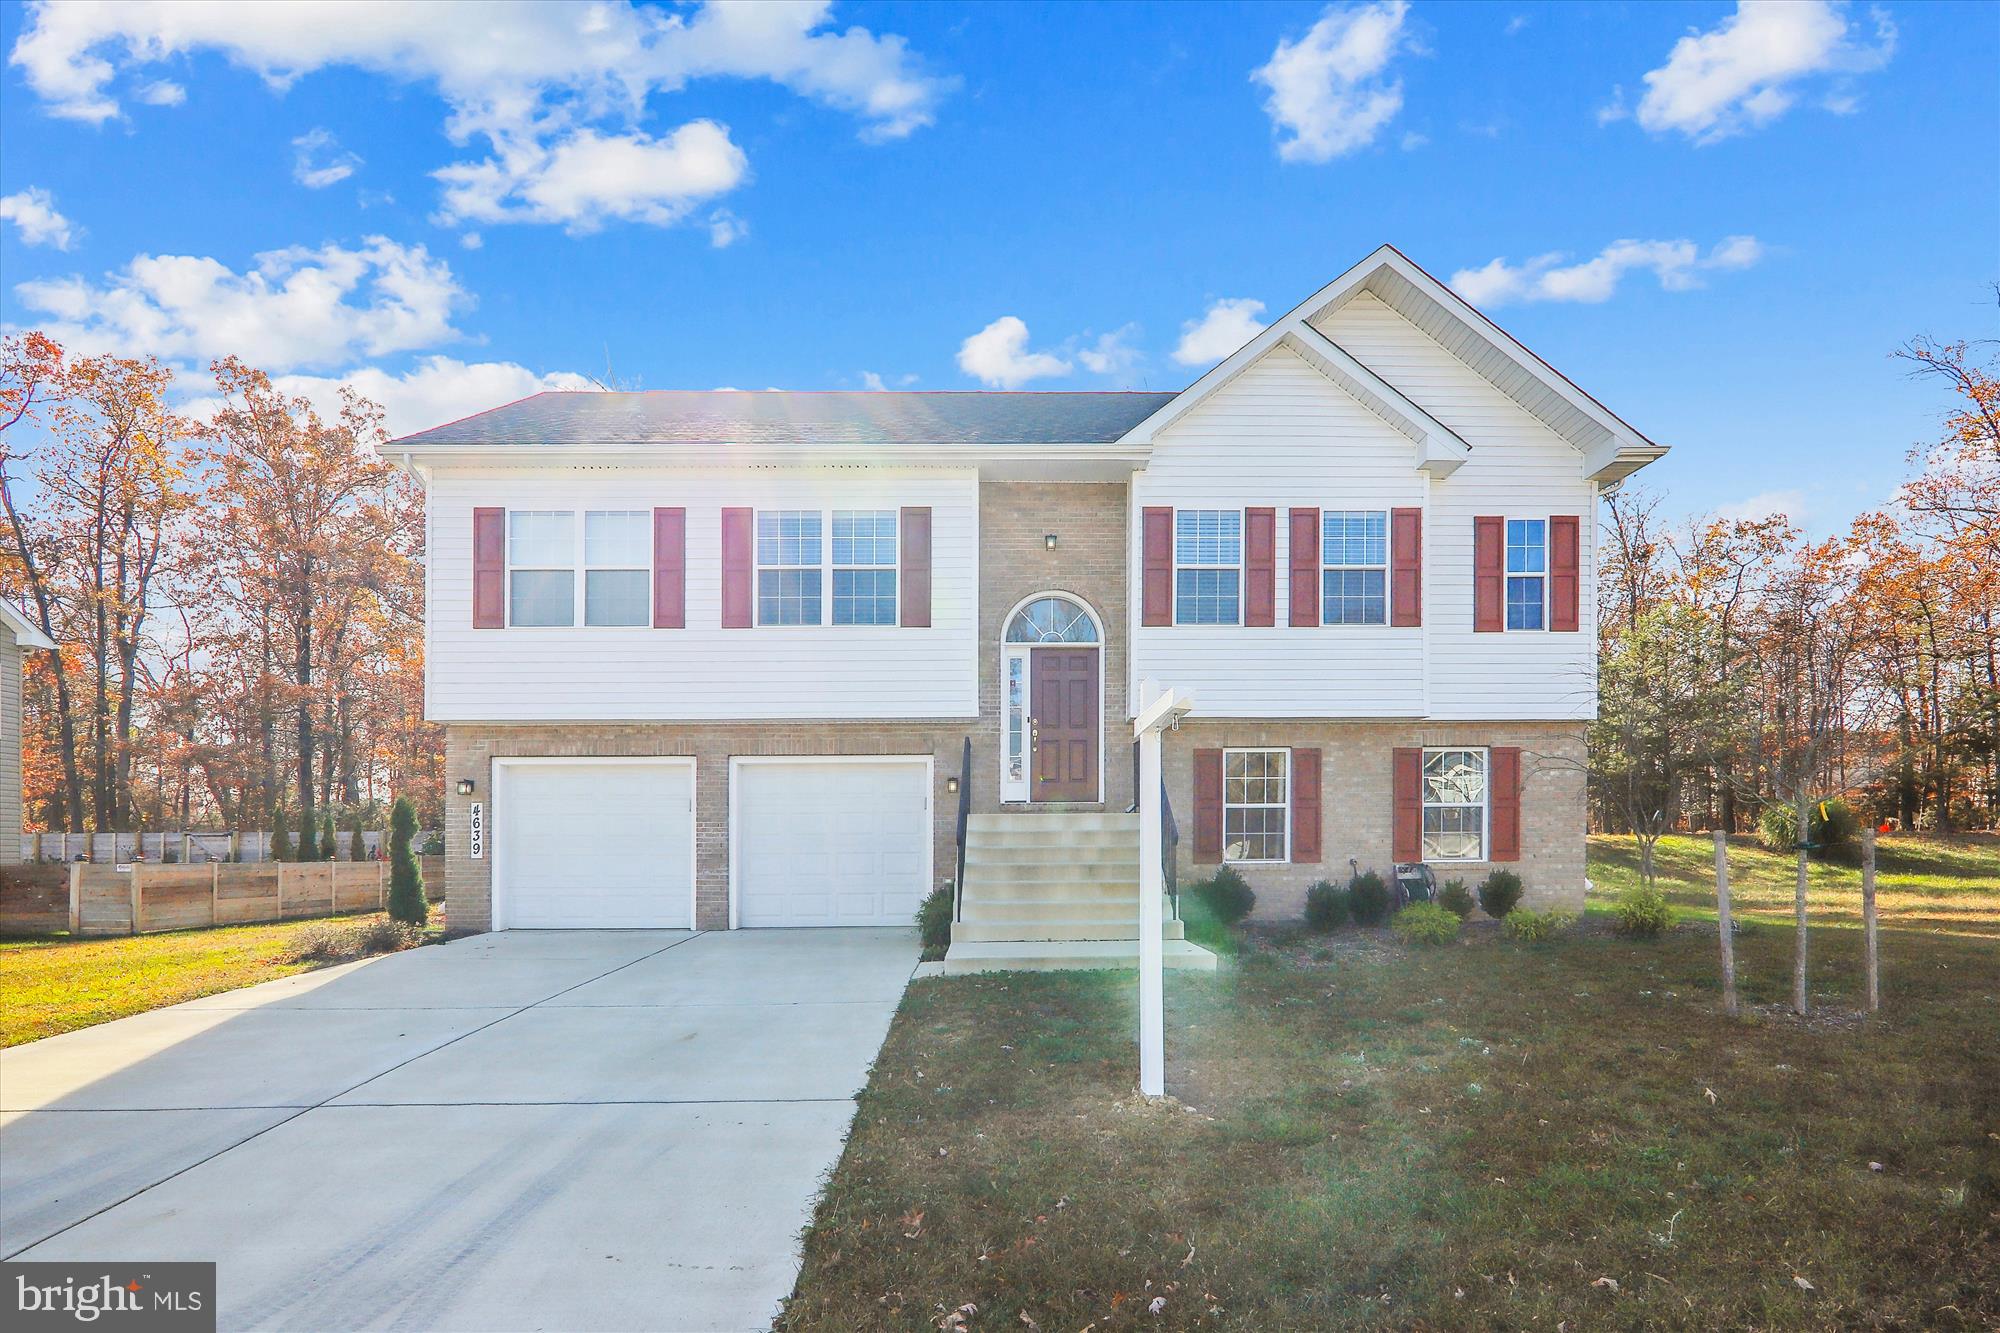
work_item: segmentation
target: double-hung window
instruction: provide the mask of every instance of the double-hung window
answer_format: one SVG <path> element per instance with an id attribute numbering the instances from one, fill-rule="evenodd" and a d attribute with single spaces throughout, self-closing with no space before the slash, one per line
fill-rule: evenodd
<path id="1" fill-rule="evenodd" d="M 1182 510 L 1175 512 L 1175 619 L 1178 624 L 1239 624 L 1242 569 L 1242 514 L 1240 510 Z"/>
<path id="2" fill-rule="evenodd" d="M 567 627 L 575 624 L 576 541 L 574 512 L 559 511 L 510 511 L 508 515 L 508 624 L 519 627 Z"/>
<path id="3" fill-rule="evenodd" d="M 898 617 L 897 590 L 898 511 L 892 510 L 834 510 L 831 516 L 832 598 L 832 623 L 836 625 L 896 625 Z"/>
<path id="4" fill-rule="evenodd" d="M 1506 521 L 1506 629 L 1511 630 L 1539 630 L 1544 628 L 1547 560 L 1547 521 L 1542 519 L 1514 520 Z"/>
<path id="5" fill-rule="evenodd" d="M 652 515 L 647 511 L 590 511 L 585 513 L 584 586 L 585 625 L 592 626 L 643 626 L 650 623 L 652 540 Z"/>
<path id="6" fill-rule="evenodd" d="M 1423 751 L 1422 816 L 1422 851 L 1425 861 L 1450 860 L 1484 861 L 1485 857 L 1488 791 L 1488 751 L 1477 748 L 1430 748 Z"/>
<path id="7" fill-rule="evenodd" d="M 1224 750 L 1223 856 L 1227 862 L 1283 862 L 1289 857 L 1289 749 L 1261 748 Z"/>
<path id="8" fill-rule="evenodd" d="M 758 623 L 762 625 L 818 625 L 822 623 L 822 513 L 817 510 L 759 510 L 756 516 L 756 550 Z"/>
<path id="9" fill-rule="evenodd" d="M 1387 624 L 1387 602 L 1388 516 L 1386 511 L 1324 511 L 1322 515 L 1322 624 Z"/>

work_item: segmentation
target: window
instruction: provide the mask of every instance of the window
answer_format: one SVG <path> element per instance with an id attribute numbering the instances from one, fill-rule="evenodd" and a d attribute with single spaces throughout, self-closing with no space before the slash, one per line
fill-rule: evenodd
<path id="1" fill-rule="evenodd" d="M 1546 519 L 1508 520 L 1506 526 L 1506 629 L 1511 630 L 1539 630 L 1544 628 L 1544 614 L 1546 574 Z"/>
<path id="2" fill-rule="evenodd" d="M 1236 624 L 1240 621 L 1241 540 L 1241 511 L 1203 510 L 1178 510 L 1175 515 L 1176 622 L 1182 624 Z"/>
<path id="3" fill-rule="evenodd" d="M 584 588 L 585 624 L 589 626 L 644 626 L 650 623 L 652 541 L 650 512 L 644 511 L 594 511 L 585 513 Z"/>
<path id="4" fill-rule="evenodd" d="M 897 595 L 897 511 L 836 511 L 832 513 L 831 532 L 833 619 L 835 625 L 896 625 L 898 616 Z"/>
<path id="5" fill-rule="evenodd" d="M 756 538 L 758 621 L 764 625 L 818 625 L 822 623 L 822 514 L 818 511 L 758 511 Z"/>
<path id="6" fill-rule="evenodd" d="M 1085 644 L 1097 642 L 1097 631 L 1088 611 L 1080 604 L 1067 598 L 1051 596 L 1036 599 L 1020 609 L 1010 622 L 1004 640 L 1009 643 L 1072 643 Z"/>
<path id="7" fill-rule="evenodd" d="M 1487 793 L 1487 752 L 1481 749 L 1425 749 L 1422 792 L 1423 802 L 1422 853 L 1425 860 L 1484 860 Z"/>
<path id="8" fill-rule="evenodd" d="M 1387 624 L 1386 574 L 1388 547 L 1387 511 L 1328 511 L 1322 513 L 1323 624 Z"/>
<path id="9" fill-rule="evenodd" d="M 574 512 L 537 511 L 513 511 L 508 514 L 509 624 L 521 627 L 573 626 L 574 622 L 576 552 Z"/>
<path id="10" fill-rule="evenodd" d="M 1234 862 L 1282 862 L 1288 858 L 1289 780 L 1289 749 L 1232 749 L 1224 751 L 1224 860 Z"/>

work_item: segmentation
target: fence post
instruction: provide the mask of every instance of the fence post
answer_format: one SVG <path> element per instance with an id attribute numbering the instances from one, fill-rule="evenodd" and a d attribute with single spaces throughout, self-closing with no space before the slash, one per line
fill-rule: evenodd
<path id="1" fill-rule="evenodd" d="M 80 936 L 81 914 L 81 887 L 82 863 L 68 863 L 70 899 L 69 906 L 69 931 L 72 937 Z"/>
<path id="2" fill-rule="evenodd" d="M 219 924 L 219 867 L 218 863 L 211 861 L 211 893 L 210 897 L 211 913 L 211 928 Z"/>
<path id="3" fill-rule="evenodd" d="M 1876 893 L 1876 833 L 1872 827 L 1862 831 L 1862 892 L 1864 924 L 1867 1009 L 1871 1012 L 1879 1011 L 1879 941 Z"/>
<path id="4" fill-rule="evenodd" d="M 378 893 L 378 911 L 386 911 L 387 873 L 387 862 L 378 859 L 375 863 L 377 869 Z"/>
<path id="5" fill-rule="evenodd" d="M 143 908 L 143 871 L 140 863 L 135 862 L 131 871 L 130 898 L 131 916 L 132 920 L 131 933 L 136 936 L 140 931 L 141 920 Z"/>
<path id="6" fill-rule="evenodd" d="M 1727 833 L 1723 830 L 1715 830 L 1713 836 L 1718 908 L 1718 922 L 1726 1015 L 1735 1016 L 1738 1012 L 1733 945 L 1733 926 L 1728 878 Z"/>
<path id="7" fill-rule="evenodd" d="M 231 830 L 228 835 L 228 859 L 233 863 L 239 862 L 241 858 L 241 831 Z"/>
<path id="8" fill-rule="evenodd" d="M 329 860 L 329 892 L 328 915 L 336 915 L 338 911 L 337 889 L 338 873 L 338 860 Z"/>
<path id="9" fill-rule="evenodd" d="M 40 830 L 33 833 L 32 852 L 32 860 L 37 864 L 41 864 L 43 860 L 43 834 Z"/>

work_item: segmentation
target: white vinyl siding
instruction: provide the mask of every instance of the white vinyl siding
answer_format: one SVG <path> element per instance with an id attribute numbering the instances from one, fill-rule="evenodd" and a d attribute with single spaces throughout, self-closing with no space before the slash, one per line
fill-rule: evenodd
<path id="1" fill-rule="evenodd" d="M 1140 626 L 1137 592 L 1132 599 L 1132 683 L 1149 677 L 1195 692 L 1201 715 L 1215 717 L 1415 717 L 1424 712 L 1422 630 L 1363 624 L 1292 628 L 1289 624 L 1290 509 L 1337 504 L 1348 510 L 1381 510 L 1424 503 L 1424 477 L 1414 469 L 1414 445 L 1296 356 L 1278 348 L 1173 425 L 1156 439 L 1151 462 L 1132 484 L 1130 577 L 1138 588 L 1140 511 L 1148 505 L 1203 510 L 1275 507 L 1275 626 L 1207 625 Z M 1315 558 L 1313 599 L 1322 597 L 1319 559 Z"/>
<path id="2" fill-rule="evenodd" d="M 1424 623 L 1431 718 L 1487 721 L 1588 719 L 1595 715 L 1595 489 L 1584 475 L 1581 452 L 1378 299 L 1362 292 L 1318 324 L 1322 331 L 1467 441 L 1472 455 L 1450 477 L 1430 484 L 1424 530 Z M 1472 585 L 1474 518 L 1483 515 L 1529 518 L 1567 514 L 1579 516 L 1579 631 L 1506 634 L 1474 633 Z"/>
<path id="3" fill-rule="evenodd" d="M 859 469 L 473 468 L 438 468 L 428 487 L 427 716 L 440 721 L 815 719 L 964 719 L 976 716 L 978 491 L 973 469 Z M 686 629 L 555 627 L 520 633 L 471 628 L 471 515 L 476 506 L 572 512 L 649 509 L 656 504 L 686 508 Z M 925 505 L 932 509 L 932 626 L 810 625 L 773 632 L 721 628 L 720 524 L 723 508 L 889 511 Z"/>

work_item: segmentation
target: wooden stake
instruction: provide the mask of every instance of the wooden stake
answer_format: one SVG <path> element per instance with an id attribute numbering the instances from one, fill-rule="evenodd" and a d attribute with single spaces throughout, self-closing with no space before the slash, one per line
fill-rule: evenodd
<path id="1" fill-rule="evenodd" d="M 1879 943 L 1876 895 L 1876 832 L 1872 828 L 1862 831 L 1862 898 L 1864 921 L 1865 961 L 1867 1007 L 1870 1012 L 1879 1011 Z"/>
<path id="2" fill-rule="evenodd" d="M 1727 831 L 1717 829 L 1713 835 L 1718 908 L 1718 919 L 1725 1013 L 1735 1017 L 1739 1011 L 1736 985 L 1731 904 L 1728 875 Z"/>

